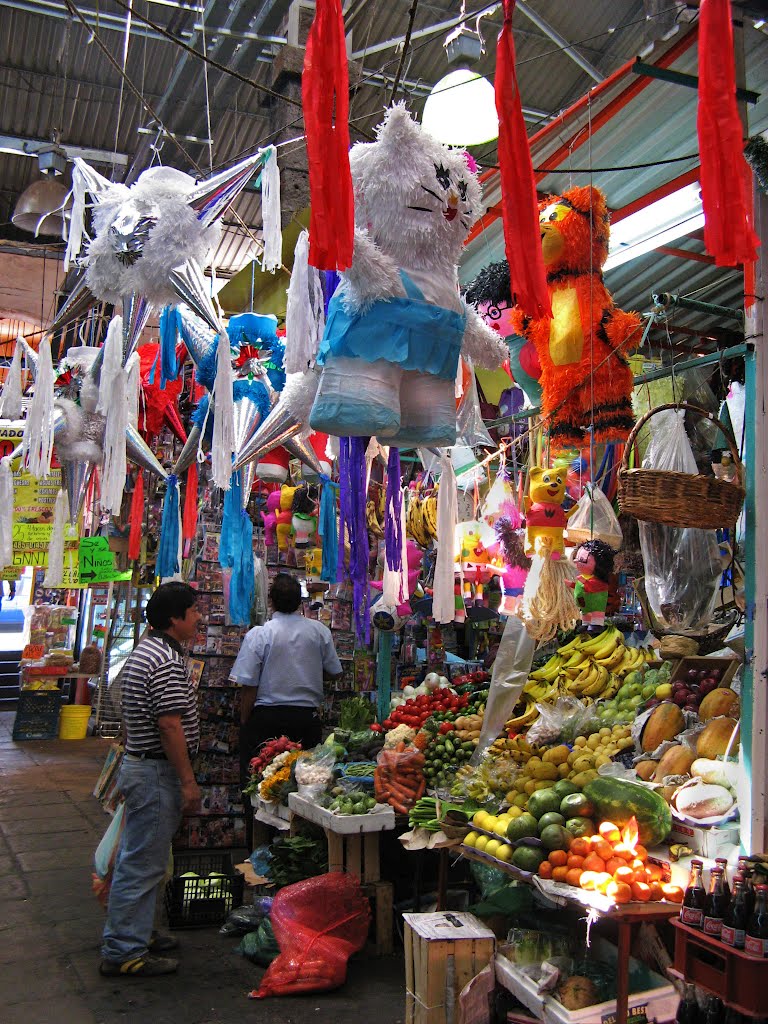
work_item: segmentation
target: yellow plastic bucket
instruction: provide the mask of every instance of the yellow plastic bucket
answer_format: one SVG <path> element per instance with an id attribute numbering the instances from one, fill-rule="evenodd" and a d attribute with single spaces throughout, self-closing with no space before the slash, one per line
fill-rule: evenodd
<path id="1" fill-rule="evenodd" d="M 88 722 L 91 714 L 91 709 L 89 705 L 66 705 L 60 711 L 59 738 L 63 740 L 80 740 L 86 738 Z"/>

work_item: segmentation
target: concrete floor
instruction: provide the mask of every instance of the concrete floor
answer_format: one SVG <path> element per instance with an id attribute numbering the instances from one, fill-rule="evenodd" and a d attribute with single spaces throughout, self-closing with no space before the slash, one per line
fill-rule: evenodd
<path id="1" fill-rule="evenodd" d="M 402 952 L 385 959 L 353 958 L 344 988 L 332 993 L 257 1001 L 247 1000 L 247 993 L 258 985 L 263 971 L 233 952 L 238 940 L 220 936 L 216 929 L 179 932 L 181 965 L 178 974 L 158 979 L 103 979 L 98 973 L 98 949 L 104 914 L 91 892 L 91 858 L 109 820 L 91 794 L 103 762 L 107 740 L 12 742 L 13 712 L 0 714 L 0 1023 L 5 1024 L 237 1024 L 252 1019 L 264 1024 L 296 1024 L 310 1020 L 319 1024 L 359 1024 L 360 1012 L 382 1024 L 401 1024 L 404 1014 L 404 982 Z"/>

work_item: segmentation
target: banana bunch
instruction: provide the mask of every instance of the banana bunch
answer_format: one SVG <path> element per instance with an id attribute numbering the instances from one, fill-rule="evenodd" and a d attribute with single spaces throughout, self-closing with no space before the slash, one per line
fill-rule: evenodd
<path id="1" fill-rule="evenodd" d="M 507 721 L 504 728 L 508 732 L 515 732 L 527 727 L 537 718 L 539 713 L 536 707 L 536 701 L 529 695 L 524 692 L 521 696 L 521 701 L 523 705 L 523 709 L 511 719 Z M 515 708 L 516 712 L 521 706 L 519 702 Z"/>
<path id="2" fill-rule="evenodd" d="M 521 765 L 526 764 L 533 755 L 540 756 L 544 749 L 535 744 L 530 744 L 521 734 L 508 739 L 503 735 L 494 741 L 490 749 L 492 756 L 497 757 L 505 757 Z"/>
<path id="3" fill-rule="evenodd" d="M 589 702 L 596 699 L 607 699 L 615 695 L 627 674 L 655 658 L 649 649 L 628 648 L 624 645 L 622 633 L 613 626 L 609 626 L 595 638 L 582 633 L 559 649 L 543 666 L 531 673 L 523 691 L 523 696 L 527 701 L 553 703 L 560 696 L 574 696 Z"/>
<path id="4" fill-rule="evenodd" d="M 428 547 L 433 539 L 437 540 L 437 501 L 436 497 L 421 498 L 413 496 L 409 502 L 406 514 L 406 533 L 422 547 Z"/>
<path id="5" fill-rule="evenodd" d="M 384 493 L 382 489 L 380 500 L 377 501 L 372 499 L 367 500 L 366 509 L 367 530 L 373 535 L 380 538 L 384 536 Z"/>

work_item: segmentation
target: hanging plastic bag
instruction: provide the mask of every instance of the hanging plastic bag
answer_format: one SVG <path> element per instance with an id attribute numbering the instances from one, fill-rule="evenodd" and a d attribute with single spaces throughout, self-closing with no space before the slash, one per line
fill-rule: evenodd
<path id="1" fill-rule="evenodd" d="M 569 519 L 566 534 L 568 542 L 572 544 L 581 544 L 593 539 L 603 541 L 615 550 L 619 549 L 623 541 L 622 531 L 612 506 L 601 488 L 587 484 L 573 514 Z"/>
<path id="2" fill-rule="evenodd" d="M 457 437 L 456 445 L 463 445 L 472 448 L 480 446 L 492 449 L 496 447 L 483 421 L 474 371 L 470 367 L 471 373 L 469 382 L 465 385 L 463 394 L 460 399 L 456 415 Z"/>
<path id="3" fill-rule="evenodd" d="M 529 635 L 522 621 L 516 617 L 508 617 L 493 666 L 491 682 L 480 737 L 475 751 L 470 759 L 470 764 L 478 764 L 511 716 L 529 675 L 536 645 Z"/>
<path id="4" fill-rule="evenodd" d="M 363 947 L 367 939 L 370 921 L 370 908 L 357 880 L 352 876 L 337 871 L 298 882 L 281 889 L 274 899 L 270 916 L 274 934 L 281 952 L 264 973 L 259 989 L 250 993 L 251 998 L 325 991 L 337 988 L 345 982 L 348 958 Z"/>
<path id="5" fill-rule="evenodd" d="M 92 873 L 92 885 L 93 891 L 102 907 L 106 908 L 110 891 L 115 862 L 123 829 L 125 803 L 121 802 L 118 806 L 94 854 L 94 869 Z"/>
<path id="6" fill-rule="evenodd" d="M 639 522 L 641 549 L 645 571 L 644 585 L 651 608 L 662 627 L 674 630 L 699 628 L 710 621 L 716 603 L 721 575 L 723 571 L 716 531 L 680 528 L 659 523 Z M 661 411 L 654 419 L 652 435 L 643 463 L 644 468 L 695 474 L 697 466 L 685 429 L 683 410 Z"/>

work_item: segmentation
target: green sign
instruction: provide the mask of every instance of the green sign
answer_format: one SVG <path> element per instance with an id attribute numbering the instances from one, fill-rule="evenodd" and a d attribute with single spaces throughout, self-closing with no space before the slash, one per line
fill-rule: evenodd
<path id="1" fill-rule="evenodd" d="M 120 572 L 116 570 L 114 563 L 114 553 L 110 550 L 108 539 L 102 536 L 81 538 L 79 548 L 79 581 L 81 586 L 112 581 L 126 581 L 132 579 L 132 571 Z"/>

